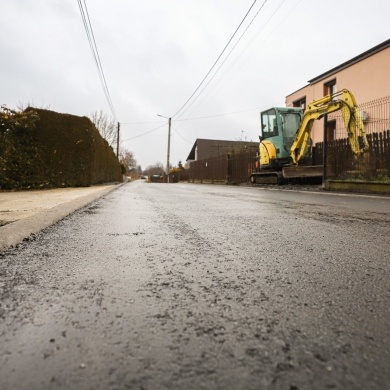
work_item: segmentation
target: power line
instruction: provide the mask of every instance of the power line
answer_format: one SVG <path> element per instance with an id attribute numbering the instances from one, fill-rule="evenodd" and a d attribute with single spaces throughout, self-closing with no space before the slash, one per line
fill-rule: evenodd
<path id="1" fill-rule="evenodd" d="M 243 37 L 253 22 L 263 8 L 267 2 L 269 0 L 265 0 L 255 15 L 247 26 L 243 33 L 241 35 L 236 42 L 233 47 L 224 59 L 216 71 L 211 77 L 193 101 L 187 107 L 181 114 L 180 116 L 182 116 L 197 100 L 203 92 L 208 86 L 228 59 Z"/>
<path id="2" fill-rule="evenodd" d="M 99 54 L 92 28 L 86 3 L 86 0 L 78 0 L 78 2 L 84 26 L 89 43 L 98 72 L 102 87 L 111 111 L 116 121 L 118 122 L 115 112 L 113 104 L 110 96 L 106 81 L 101 63 Z"/>
<path id="3" fill-rule="evenodd" d="M 151 121 L 147 122 L 121 122 L 121 125 L 138 125 L 149 124 L 153 124 L 162 123 L 162 121 Z"/>
<path id="4" fill-rule="evenodd" d="M 266 107 L 259 107 L 248 109 L 237 111 L 227 113 L 210 115 L 201 117 L 188 118 L 184 119 L 177 119 L 176 122 L 180 122 L 196 120 L 213 118 L 218 117 L 226 116 L 230 115 L 239 114 L 245 112 L 251 111 L 260 110 L 264 108 L 267 108 L 272 106 L 267 105 Z"/>
<path id="5" fill-rule="evenodd" d="M 127 141 L 144 136 L 157 130 L 161 128 L 166 126 L 166 123 L 164 123 L 164 124 L 160 126 L 143 133 L 139 135 L 129 138 L 122 140 L 122 142 Z"/>
<path id="6" fill-rule="evenodd" d="M 271 107 L 276 107 L 281 105 L 281 103 L 276 103 L 278 104 L 271 104 L 266 106 L 262 106 L 254 108 L 246 109 L 227 113 L 210 115 L 206 116 L 200 117 L 181 119 L 176 120 L 175 122 L 186 122 L 194 120 L 198 120 L 207 119 L 225 116 L 239 114 L 250 111 L 256 111 L 260 112 L 262 110 L 267 109 Z M 179 132 L 177 128 L 172 125 L 172 129 L 185 141 L 191 144 L 193 144 L 193 142 L 192 142 L 187 139 Z M 180 124 L 183 125 L 183 123 Z"/>
<path id="7" fill-rule="evenodd" d="M 241 110 L 227 113 L 211 115 L 200 117 L 181 119 L 176 120 L 175 122 L 185 122 L 195 120 L 207 119 L 212 118 L 238 114 L 250 111 L 257 111 L 274 106 L 278 106 L 278 104 L 271 105 Z M 121 142 L 127 141 L 144 136 L 157 130 L 167 125 L 166 124 L 165 121 L 162 125 L 145 132 L 136 136 L 122 140 Z M 184 140 L 189 143 L 193 143 L 184 137 L 183 137 L 176 127 L 172 125 L 172 129 Z M 138 122 L 130 123 L 132 122 L 124 123 L 120 122 L 121 125 L 137 124 L 158 123 L 162 122 Z"/>
<path id="8" fill-rule="evenodd" d="M 254 0 L 254 1 L 247 12 L 237 28 L 220 54 L 206 75 L 198 86 L 192 94 L 179 110 L 172 117 L 172 118 L 176 116 L 177 114 L 183 110 L 183 109 L 188 103 L 199 89 L 212 71 L 216 65 L 217 63 L 224 53 L 232 40 L 238 31 L 248 15 L 251 10 L 255 4 L 257 0 Z"/>
<path id="9" fill-rule="evenodd" d="M 192 144 L 194 143 L 190 141 L 183 136 L 182 135 L 173 125 L 172 128 L 176 133 L 181 138 L 185 141 L 190 144 Z"/>

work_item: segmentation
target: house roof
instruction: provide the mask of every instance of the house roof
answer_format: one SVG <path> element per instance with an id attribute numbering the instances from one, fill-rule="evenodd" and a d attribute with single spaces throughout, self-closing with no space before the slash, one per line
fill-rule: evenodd
<path id="1" fill-rule="evenodd" d="M 330 76 L 334 74 L 359 62 L 385 49 L 390 47 L 390 38 L 382 43 L 370 49 L 351 59 L 343 63 L 312 79 L 308 81 L 311 84 L 317 82 Z"/>
<path id="2" fill-rule="evenodd" d="M 308 81 L 309 85 L 318 82 L 331 76 L 336 73 L 353 65 L 373 55 L 390 47 L 390 39 L 387 40 L 349 60 L 321 74 Z M 292 93 L 286 96 L 294 94 L 308 86 L 306 85 Z"/>
<path id="3" fill-rule="evenodd" d="M 244 148 L 258 148 L 258 142 L 238 141 L 225 140 L 203 139 L 196 139 L 196 140 L 187 158 L 187 161 L 194 161 L 196 156 L 198 161 L 199 160 L 219 155 L 224 153 L 228 153 L 235 149 L 236 150 Z M 197 148 L 197 156 L 195 154 Z"/>

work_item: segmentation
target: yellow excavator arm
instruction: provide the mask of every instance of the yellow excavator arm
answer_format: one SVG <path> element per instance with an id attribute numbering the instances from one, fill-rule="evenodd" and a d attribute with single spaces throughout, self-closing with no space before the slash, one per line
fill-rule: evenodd
<path id="1" fill-rule="evenodd" d="M 328 95 L 309 104 L 306 109 L 301 123 L 296 135 L 295 139 L 291 147 L 291 156 L 293 164 L 297 165 L 306 154 L 310 138 L 311 131 L 314 120 L 320 119 L 326 114 L 341 110 L 348 136 L 349 141 L 352 151 L 356 156 L 368 150 L 368 143 L 362 119 L 353 94 L 349 91 L 345 89 L 337 93 Z M 363 146 L 360 145 L 359 138 L 360 136 Z"/>

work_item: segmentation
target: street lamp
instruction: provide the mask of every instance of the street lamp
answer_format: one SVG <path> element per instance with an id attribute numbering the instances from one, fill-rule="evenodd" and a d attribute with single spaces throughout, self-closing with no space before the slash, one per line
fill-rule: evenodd
<path id="1" fill-rule="evenodd" d="M 170 156 L 170 149 L 171 125 L 171 117 L 167 117 L 157 114 L 157 116 L 167 119 L 168 119 L 168 138 L 167 157 L 167 163 L 166 167 L 167 177 L 167 183 L 169 183 L 169 171 L 170 171 L 169 167 L 170 163 L 169 164 Z"/>

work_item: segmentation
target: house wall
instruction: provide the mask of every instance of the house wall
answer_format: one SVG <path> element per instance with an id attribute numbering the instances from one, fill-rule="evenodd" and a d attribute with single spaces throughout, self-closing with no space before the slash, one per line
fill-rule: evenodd
<path id="1" fill-rule="evenodd" d="M 310 104 L 311 102 L 324 96 L 324 85 L 328 82 L 336 79 L 336 92 L 345 88 L 351 91 L 355 97 L 358 105 L 367 102 L 390 95 L 390 78 L 388 72 L 390 68 L 390 49 L 389 47 L 373 55 L 347 67 L 310 84 L 307 86 L 291 94 L 286 97 L 286 107 L 293 107 L 293 102 L 306 97 L 306 104 Z M 323 120 L 319 120 L 314 123 L 311 136 L 314 143 L 323 141 Z"/>

